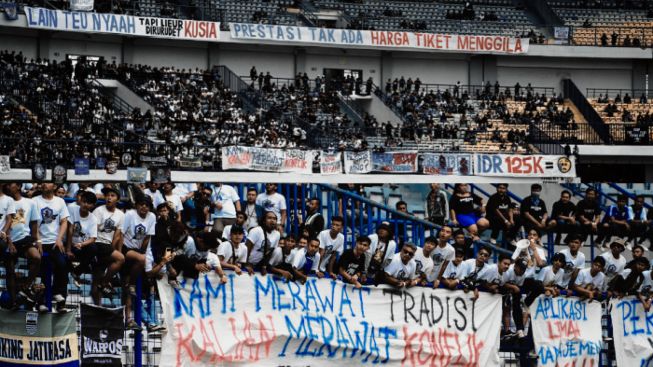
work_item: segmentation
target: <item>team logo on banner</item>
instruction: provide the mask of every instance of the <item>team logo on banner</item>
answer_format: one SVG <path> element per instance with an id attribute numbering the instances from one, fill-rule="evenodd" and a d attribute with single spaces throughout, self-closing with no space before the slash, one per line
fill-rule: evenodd
<path id="1" fill-rule="evenodd" d="M 89 170 L 90 166 L 89 159 L 87 158 L 75 158 L 74 161 L 75 171 L 75 175 L 89 175 L 90 171 Z"/>
<path id="2" fill-rule="evenodd" d="M 126 152 L 122 154 L 121 159 L 122 164 L 126 167 L 130 165 L 132 163 L 133 159 L 132 155 L 128 152 Z"/>
<path id="3" fill-rule="evenodd" d="M 32 170 L 32 177 L 34 181 L 39 182 L 43 181 L 46 177 L 46 170 L 45 168 L 42 164 L 38 163 L 36 164 L 35 164 Z"/>
<path id="4" fill-rule="evenodd" d="M 39 316 L 38 312 L 34 312 L 30 311 L 26 313 L 25 327 L 28 335 L 32 335 L 36 334 L 38 327 L 38 316 Z"/>
<path id="5" fill-rule="evenodd" d="M 114 174 L 117 172 L 118 166 L 118 161 L 116 160 L 111 160 L 107 162 L 105 168 L 107 174 Z"/>
<path id="6" fill-rule="evenodd" d="M 67 170 L 64 166 L 60 165 L 56 165 L 58 166 L 55 166 L 52 172 L 53 172 L 53 179 L 54 183 L 58 184 L 62 184 L 66 182 L 67 174 Z"/>
<path id="7" fill-rule="evenodd" d="M 86 304 L 81 304 L 82 341 L 81 356 L 83 366 L 122 366 L 121 359 L 123 344 L 124 323 L 122 315 L 123 308 L 106 308 L 98 306 Z"/>

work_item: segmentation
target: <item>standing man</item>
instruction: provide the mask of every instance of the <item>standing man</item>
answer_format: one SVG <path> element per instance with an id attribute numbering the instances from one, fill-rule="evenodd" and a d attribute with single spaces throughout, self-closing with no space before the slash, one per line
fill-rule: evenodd
<path id="1" fill-rule="evenodd" d="M 250 187 L 247 191 L 246 197 L 246 201 L 241 204 L 242 209 L 245 213 L 247 217 L 244 227 L 248 231 L 255 227 L 259 225 L 259 219 L 263 217 L 264 213 L 263 209 L 260 205 L 256 204 L 257 194 L 258 194 L 256 188 Z"/>
<path id="2" fill-rule="evenodd" d="M 440 184 L 435 183 L 431 185 L 431 190 L 428 195 L 426 200 L 427 212 L 429 220 L 433 223 L 440 225 L 445 225 L 446 219 L 448 212 L 448 205 L 447 196 L 445 192 L 441 191 Z"/>
<path id="3" fill-rule="evenodd" d="M 277 229 L 280 233 L 284 233 L 287 216 L 287 209 L 285 197 L 277 192 L 277 184 L 273 183 L 267 183 L 265 192 L 258 195 L 256 199 L 256 204 L 263 207 L 264 211 L 272 211 L 275 215 L 277 219 Z"/>
<path id="4" fill-rule="evenodd" d="M 321 231 L 318 236 L 320 257 L 319 271 L 323 273 L 328 273 L 331 278 L 335 280 L 337 270 L 335 266 L 338 257 L 341 256 L 344 250 L 344 235 L 340 232 L 342 232 L 344 222 L 342 217 L 334 216 L 331 220 L 331 229 Z"/>
<path id="5" fill-rule="evenodd" d="M 41 242 L 44 254 L 47 254 L 48 261 L 50 262 L 53 275 L 52 291 L 53 297 L 52 299 L 58 311 L 64 311 L 65 303 L 67 294 L 68 276 L 68 267 L 64 242 L 64 238 L 67 232 L 69 212 L 64 200 L 54 196 L 55 183 L 50 182 L 41 184 L 42 190 L 42 194 L 34 198 L 41 217 L 41 221 L 39 227 L 39 238 Z M 42 274 L 42 279 L 45 279 L 45 274 Z M 42 306 L 39 310 L 43 310 Z"/>
<path id="6" fill-rule="evenodd" d="M 221 235 L 225 226 L 232 225 L 236 223 L 237 212 L 241 210 L 240 198 L 235 189 L 231 186 L 220 183 L 216 183 L 211 198 L 212 205 L 214 209 L 212 216 L 213 222 L 213 230 L 218 232 Z"/>
<path id="7" fill-rule="evenodd" d="M 307 204 L 307 216 L 305 221 L 300 225 L 299 230 L 299 234 L 310 238 L 318 236 L 318 234 L 324 230 L 325 222 L 324 218 L 321 213 L 321 204 L 320 199 L 316 198 L 310 198 Z"/>

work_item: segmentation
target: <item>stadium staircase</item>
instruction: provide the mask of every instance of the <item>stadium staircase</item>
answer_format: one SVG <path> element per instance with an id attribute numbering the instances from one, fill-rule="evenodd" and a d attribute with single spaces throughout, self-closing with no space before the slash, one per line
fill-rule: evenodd
<path id="1" fill-rule="evenodd" d="M 588 143 L 601 144 L 611 144 L 611 139 L 608 127 L 600 116 L 591 105 L 584 94 L 579 89 L 571 79 L 563 79 L 563 95 L 565 99 L 569 99 L 575 106 L 596 133 L 600 140 L 595 142 L 590 142 Z"/>

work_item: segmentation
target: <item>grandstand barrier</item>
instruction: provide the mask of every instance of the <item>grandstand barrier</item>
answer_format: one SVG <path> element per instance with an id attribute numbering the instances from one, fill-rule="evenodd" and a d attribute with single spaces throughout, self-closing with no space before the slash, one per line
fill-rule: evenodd
<path id="1" fill-rule="evenodd" d="M 582 93 L 571 79 L 563 79 L 563 90 L 564 97 L 570 99 L 579 110 L 591 126 L 605 143 L 611 143 L 611 138 L 607 126 L 595 110 L 590 104 Z"/>

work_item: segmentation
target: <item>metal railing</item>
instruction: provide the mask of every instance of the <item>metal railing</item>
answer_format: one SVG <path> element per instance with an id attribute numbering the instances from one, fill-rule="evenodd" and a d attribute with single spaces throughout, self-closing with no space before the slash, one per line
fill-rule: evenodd
<path id="1" fill-rule="evenodd" d="M 627 93 L 632 99 L 632 103 L 639 103 L 642 96 L 646 97 L 647 103 L 650 96 L 650 91 L 645 89 L 626 89 L 604 88 L 586 88 L 586 98 L 599 98 L 600 96 L 608 98 L 611 103 L 615 98 L 618 94 L 621 97 L 622 101 Z"/>
<path id="2" fill-rule="evenodd" d="M 443 84 L 421 83 L 419 90 L 415 90 L 414 80 L 411 89 L 406 88 L 407 91 L 411 91 L 427 93 L 443 93 L 447 90 L 450 94 L 459 93 L 457 95 L 468 94 L 471 99 L 475 99 L 476 95 L 496 95 L 500 93 L 505 93 L 508 89 L 513 98 L 517 96 L 526 97 L 529 92 L 533 95 L 537 94 L 550 97 L 553 96 L 556 88 L 552 87 L 544 87 L 524 85 L 517 87 L 514 85 L 501 85 L 497 88 L 499 93 L 496 93 L 496 88 L 494 84 L 478 85 L 456 84 Z M 387 96 L 387 80 L 384 84 L 383 94 Z M 394 93 L 391 80 L 390 85 L 391 89 L 390 94 Z"/>

